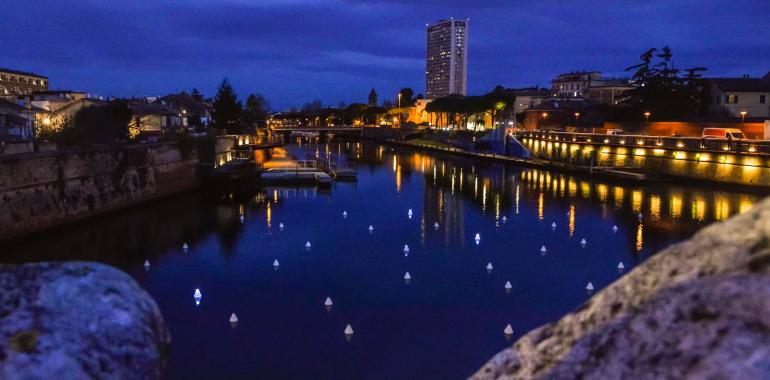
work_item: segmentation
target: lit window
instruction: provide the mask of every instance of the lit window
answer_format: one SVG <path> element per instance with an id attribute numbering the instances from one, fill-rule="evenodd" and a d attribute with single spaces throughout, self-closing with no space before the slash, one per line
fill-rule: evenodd
<path id="1" fill-rule="evenodd" d="M 734 104 L 738 103 L 738 95 L 734 94 L 729 94 L 731 95 L 726 95 L 725 102 L 725 103 L 730 104 Z"/>

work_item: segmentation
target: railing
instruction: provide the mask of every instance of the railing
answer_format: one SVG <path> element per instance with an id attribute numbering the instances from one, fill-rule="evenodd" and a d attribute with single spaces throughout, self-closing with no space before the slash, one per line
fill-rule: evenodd
<path id="1" fill-rule="evenodd" d="M 600 144 L 616 146 L 625 146 L 631 148 L 644 148 L 721 153 L 725 152 L 747 154 L 770 155 L 770 141 L 762 140 L 743 140 L 688 137 L 672 137 L 637 135 L 610 135 L 587 133 L 555 132 L 547 131 L 520 131 L 515 133 L 516 139 L 524 139 L 528 138 L 547 141 L 583 144 Z"/>

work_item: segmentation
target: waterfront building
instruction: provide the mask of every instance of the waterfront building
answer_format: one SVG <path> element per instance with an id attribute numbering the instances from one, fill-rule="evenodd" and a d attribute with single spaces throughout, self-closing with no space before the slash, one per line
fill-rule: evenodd
<path id="1" fill-rule="evenodd" d="M 711 78 L 707 80 L 708 85 L 709 97 L 712 100 L 710 108 L 713 114 L 725 114 L 728 116 L 745 118 L 766 118 L 770 117 L 770 72 L 764 78 L 751 78 L 747 76 L 739 78 Z"/>
<path id="2" fill-rule="evenodd" d="M 516 97 L 514 108 L 514 114 L 520 114 L 528 109 L 541 103 L 550 97 L 550 91 L 545 88 L 532 87 L 530 88 L 512 89 Z"/>
<path id="3" fill-rule="evenodd" d="M 29 94 L 35 91 L 43 91 L 48 89 L 48 77 L 34 73 L 2 68 L 0 68 L 0 96 L 9 100 L 15 101 L 16 97 Z"/>
<path id="4" fill-rule="evenodd" d="M 596 102 L 582 98 L 570 97 L 572 98 L 551 98 L 531 107 L 525 111 L 525 116 L 524 127 L 529 130 L 544 129 L 560 129 L 569 126 L 575 126 L 579 123 L 587 126 L 587 115 L 586 110 L 590 107 L 597 104 Z M 601 127 L 603 123 L 599 122 L 596 126 Z"/>
<path id="5" fill-rule="evenodd" d="M 576 71 L 559 75 L 552 80 L 551 93 L 552 96 L 562 98 L 582 98 L 591 99 L 601 103 L 614 105 L 619 103 L 622 98 L 622 93 L 633 88 L 633 86 L 629 80 L 620 78 L 603 78 L 601 72 L 597 71 Z"/>
<path id="6" fill-rule="evenodd" d="M 24 106 L 17 103 L 0 98 L 0 144 L 11 142 L 26 141 L 31 141 L 35 135 L 35 124 L 36 116 L 43 110 L 33 107 L 28 101 Z"/>
<path id="7" fill-rule="evenodd" d="M 450 20 L 442 20 L 435 24 L 427 25 L 426 87 L 425 96 L 429 100 L 453 94 L 467 95 L 468 34 L 469 20 Z"/>
<path id="8" fill-rule="evenodd" d="M 212 121 L 213 106 L 205 101 L 200 97 L 195 96 L 184 91 L 180 93 L 169 94 L 159 99 L 161 103 L 170 107 L 181 117 L 182 125 L 186 128 L 190 128 L 198 126 L 208 126 Z"/>
<path id="9" fill-rule="evenodd" d="M 132 100 L 127 103 L 132 113 L 132 118 L 129 124 L 130 133 L 133 137 L 139 134 L 159 134 L 167 132 L 171 130 L 182 128 L 182 119 L 180 115 L 176 110 L 169 106 L 158 102 L 149 102 L 146 100 Z"/>
<path id="10" fill-rule="evenodd" d="M 46 90 L 44 91 L 35 91 L 27 95 L 31 98 L 31 101 L 34 106 L 39 107 L 48 111 L 53 112 L 58 110 L 66 106 L 75 101 L 87 98 L 95 98 L 85 92 L 65 90 Z"/>
<path id="11" fill-rule="evenodd" d="M 593 80 L 599 80 L 601 77 L 601 72 L 597 71 L 577 71 L 558 75 L 552 82 L 551 94 L 556 97 L 583 97 L 588 90 Z"/>

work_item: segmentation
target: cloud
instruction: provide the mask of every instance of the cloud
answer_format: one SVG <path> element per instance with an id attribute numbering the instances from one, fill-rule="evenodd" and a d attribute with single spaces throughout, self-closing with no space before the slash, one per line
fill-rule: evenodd
<path id="1" fill-rule="evenodd" d="M 265 94 L 276 108 L 286 108 L 317 98 L 329 103 L 363 101 L 372 86 L 385 97 L 403 87 L 413 87 L 418 94 L 424 91 L 425 24 L 447 17 L 470 18 L 469 47 L 469 90 L 481 94 L 497 84 L 509 86 L 544 85 L 559 72 L 582 69 L 599 70 L 612 75 L 624 75 L 623 68 L 635 63 L 640 52 L 650 47 L 672 46 L 678 67 L 707 66 L 711 75 L 762 74 L 770 69 L 770 42 L 762 31 L 770 28 L 770 20 L 757 16 L 768 13 L 770 6 L 766 0 L 725 1 L 721 0 L 639 0 L 566 2 L 551 0 L 530 1 L 396 0 L 237 0 L 160 2 L 145 0 L 114 2 L 92 0 L 76 2 L 38 1 L 33 10 L 24 2 L 5 2 L 3 14 L 6 33 L 0 34 L 0 44 L 5 47 L 4 66 L 48 74 L 54 87 L 82 89 L 107 95 L 157 94 L 196 87 L 211 95 L 222 77 L 230 76 L 240 94 L 259 92 Z"/>

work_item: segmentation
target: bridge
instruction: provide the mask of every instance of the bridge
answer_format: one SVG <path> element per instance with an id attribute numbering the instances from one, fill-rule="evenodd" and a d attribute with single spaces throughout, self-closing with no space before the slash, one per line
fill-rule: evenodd
<path id="1" fill-rule="evenodd" d="M 360 132 L 364 127 L 345 126 L 335 127 L 329 127 L 319 126 L 317 127 L 284 127 L 276 128 L 274 127 L 270 129 L 275 132 L 332 132 L 330 133 L 339 132 Z"/>

